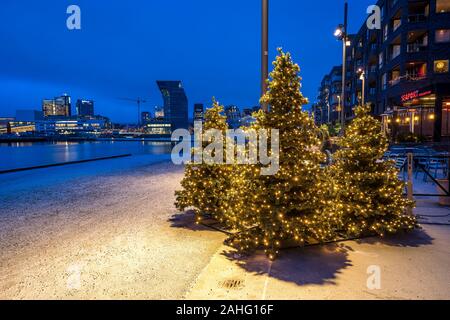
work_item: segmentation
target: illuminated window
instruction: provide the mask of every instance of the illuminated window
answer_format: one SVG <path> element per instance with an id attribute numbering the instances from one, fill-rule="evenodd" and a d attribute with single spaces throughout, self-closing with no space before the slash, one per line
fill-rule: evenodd
<path id="1" fill-rule="evenodd" d="M 436 30 L 435 35 L 435 42 L 437 43 L 441 43 L 450 42 L 450 29 L 439 29 L 441 30 Z"/>
<path id="2" fill-rule="evenodd" d="M 439 13 L 443 13 L 450 12 L 450 0 L 436 0 L 436 12 Z"/>
<path id="3" fill-rule="evenodd" d="M 449 71 L 449 60 L 435 60 L 434 63 L 434 72 L 437 73 L 448 73 Z"/>

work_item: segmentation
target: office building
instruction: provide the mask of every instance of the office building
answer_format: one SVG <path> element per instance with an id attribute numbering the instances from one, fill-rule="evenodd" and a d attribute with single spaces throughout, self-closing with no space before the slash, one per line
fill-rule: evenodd
<path id="1" fill-rule="evenodd" d="M 71 116 L 71 97 L 66 94 L 62 95 L 53 99 L 44 99 L 42 102 L 42 110 L 45 117 L 67 117 Z"/>
<path id="2" fill-rule="evenodd" d="M 164 119 L 171 123 L 171 131 L 182 128 L 187 130 L 189 126 L 188 115 L 188 100 L 183 87 L 181 81 L 157 81 L 157 84 L 161 92 L 163 98 L 164 104 Z"/>
<path id="3" fill-rule="evenodd" d="M 234 105 L 230 105 L 225 107 L 225 114 L 227 118 L 227 122 L 229 127 L 233 129 L 235 129 L 239 127 L 241 118 L 240 111 L 238 107 Z"/>
<path id="4" fill-rule="evenodd" d="M 194 109 L 193 120 L 196 121 L 203 121 L 204 117 L 204 105 L 200 103 L 196 103 L 198 104 L 194 104 Z"/>
<path id="5" fill-rule="evenodd" d="M 90 100 L 78 99 L 76 103 L 76 105 L 77 115 L 81 117 L 93 117 L 94 115 L 94 101 Z"/>
<path id="6" fill-rule="evenodd" d="M 158 120 L 163 120 L 164 118 L 164 107 L 156 106 L 155 109 L 155 119 Z"/>
<path id="7" fill-rule="evenodd" d="M 145 125 L 151 121 L 151 116 L 150 112 L 142 112 L 141 115 L 141 124 L 144 125 Z"/>

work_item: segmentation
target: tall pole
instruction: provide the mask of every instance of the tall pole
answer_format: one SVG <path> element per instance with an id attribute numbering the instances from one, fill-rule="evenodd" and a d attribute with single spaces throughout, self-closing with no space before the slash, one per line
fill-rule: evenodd
<path id="1" fill-rule="evenodd" d="M 342 90 L 341 97 L 342 95 L 341 101 L 342 99 L 341 118 L 341 132 L 343 135 L 345 128 L 345 110 L 346 100 L 345 96 L 346 78 L 346 54 L 347 32 L 347 24 L 348 8 L 348 4 L 349 3 L 345 2 L 344 11 L 344 17 L 343 36 L 342 41 L 343 45 L 342 70 Z"/>
<path id="2" fill-rule="evenodd" d="M 267 91 L 267 84 L 266 80 L 268 79 L 268 29 L 269 23 L 268 19 L 269 11 L 269 0 L 262 0 L 262 28 L 261 37 L 262 35 L 261 43 L 262 47 L 261 48 L 261 95 L 264 95 Z M 266 113 L 268 110 L 268 105 L 264 102 L 261 107 Z"/>
<path id="3" fill-rule="evenodd" d="M 364 107 L 365 103 L 365 74 L 363 70 L 362 77 L 362 104 Z"/>

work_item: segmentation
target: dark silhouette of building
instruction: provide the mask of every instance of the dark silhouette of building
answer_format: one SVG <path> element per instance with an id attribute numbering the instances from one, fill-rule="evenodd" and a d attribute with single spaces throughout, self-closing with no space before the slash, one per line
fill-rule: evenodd
<path id="1" fill-rule="evenodd" d="M 229 127 L 234 129 L 239 127 L 241 118 L 240 111 L 238 107 L 234 105 L 228 105 L 230 106 L 226 106 L 224 111 L 227 118 L 227 122 Z"/>
<path id="2" fill-rule="evenodd" d="M 94 115 L 94 101 L 90 100 L 86 100 L 78 99 L 76 103 L 76 107 L 77 113 L 78 116 L 87 117 L 93 117 Z"/>
<path id="3" fill-rule="evenodd" d="M 145 125 L 151 121 L 151 116 L 150 112 L 142 112 L 141 115 L 141 121 L 142 125 Z"/>
<path id="4" fill-rule="evenodd" d="M 58 117 L 67 117 L 71 116 L 71 97 L 66 94 L 62 95 L 53 99 L 44 99 L 42 102 L 42 110 L 45 117 L 57 116 Z"/>
<path id="5" fill-rule="evenodd" d="M 181 81 L 157 81 L 157 84 L 162 94 L 163 99 L 164 103 L 164 119 L 172 124 L 171 130 L 173 131 L 180 128 L 188 129 L 189 125 L 188 118 L 188 102 L 187 97 L 183 88 Z"/>
<path id="6" fill-rule="evenodd" d="M 203 121 L 204 117 L 204 105 L 200 103 L 196 103 L 198 104 L 194 104 L 194 113 L 193 117 L 194 121 Z"/>

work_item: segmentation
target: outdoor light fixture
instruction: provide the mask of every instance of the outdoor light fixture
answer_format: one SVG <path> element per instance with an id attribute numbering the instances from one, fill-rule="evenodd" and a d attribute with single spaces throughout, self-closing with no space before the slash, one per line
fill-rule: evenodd
<path id="1" fill-rule="evenodd" d="M 342 24 L 339 24 L 334 33 L 334 36 L 338 38 L 340 40 L 342 40 L 344 37 L 345 36 L 344 27 Z"/>
<path id="2" fill-rule="evenodd" d="M 435 115 L 434 114 L 430 114 L 429 117 L 430 120 L 434 120 L 435 119 Z"/>
<path id="3" fill-rule="evenodd" d="M 362 80 L 362 87 L 361 104 L 364 105 L 365 103 L 365 72 L 363 68 L 358 68 L 357 73 L 359 75 L 359 79 Z"/>

